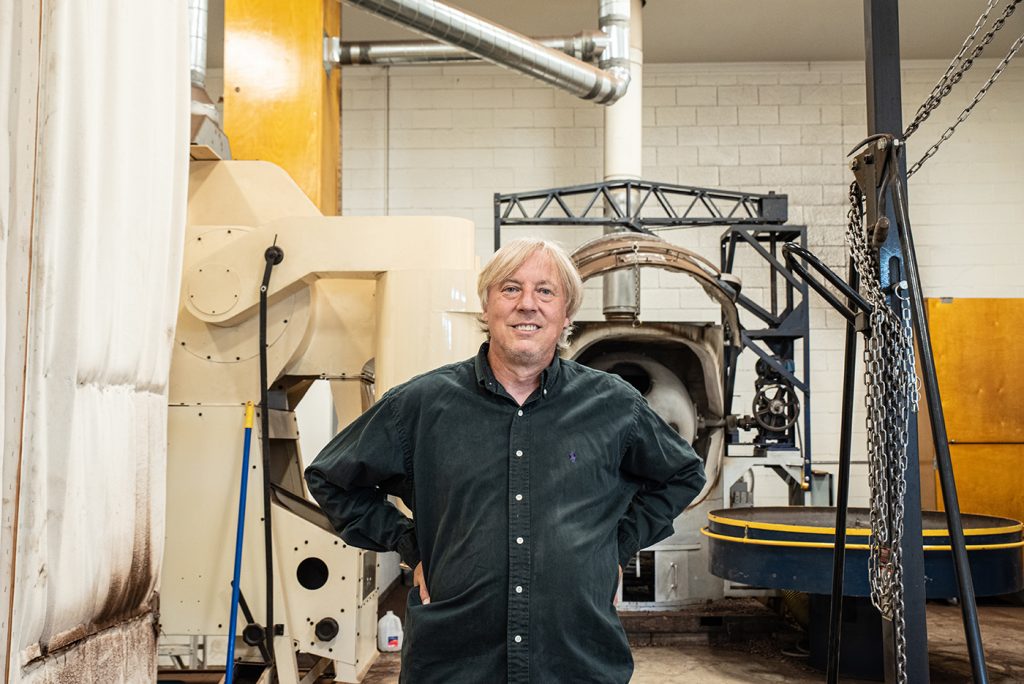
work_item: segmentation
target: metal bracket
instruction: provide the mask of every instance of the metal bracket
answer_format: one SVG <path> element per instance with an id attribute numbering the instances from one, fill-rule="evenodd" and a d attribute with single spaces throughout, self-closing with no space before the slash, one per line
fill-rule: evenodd
<path id="1" fill-rule="evenodd" d="M 335 68 L 340 68 L 341 40 L 340 36 L 330 36 L 324 32 L 323 39 L 323 64 L 325 72 L 330 75 Z"/>

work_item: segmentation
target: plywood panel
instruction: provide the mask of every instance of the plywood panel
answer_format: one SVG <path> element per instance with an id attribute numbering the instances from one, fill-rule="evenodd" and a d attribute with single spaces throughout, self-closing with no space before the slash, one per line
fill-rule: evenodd
<path id="1" fill-rule="evenodd" d="M 1024 329 L 1024 299 L 929 299 L 927 303 L 929 322 L 948 436 L 951 443 L 977 442 L 1014 443 L 1024 442 L 1024 365 L 1021 360 L 1024 350 L 1021 334 Z"/>
<path id="2" fill-rule="evenodd" d="M 225 0 L 224 127 L 235 159 L 270 161 L 284 168 L 325 215 L 338 214 L 337 180 L 340 163 L 339 134 L 340 76 L 337 68 L 329 73 L 323 65 L 323 38 L 325 33 L 336 36 L 340 34 L 340 11 L 335 0 L 296 0 L 289 2 L 274 0 Z"/>
<path id="3" fill-rule="evenodd" d="M 1001 516 L 1024 521 L 1024 444 L 973 444 L 969 445 L 951 445 L 951 455 L 961 512 Z M 936 471 L 934 479 L 936 498 L 943 510 L 941 491 Z"/>

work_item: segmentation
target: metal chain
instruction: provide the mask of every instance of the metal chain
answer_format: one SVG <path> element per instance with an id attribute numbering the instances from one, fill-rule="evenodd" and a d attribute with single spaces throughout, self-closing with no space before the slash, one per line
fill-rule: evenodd
<path id="1" fill-rule="evenodd" d="M 987 20 L 996 0 L 990 0 L 977 21 L 973 30 L 965 40 L 960 50 L 951 62 L 944 75 L 934 87 L 925 102 L 920 106 L 914 119 L 905 130 L 903 138 L 907 140 L 940 104 L 942 100 L 963 77 L 994 37 L 997 32 L 1002 29 L 1006 21 L 1014 12 L 1018 4 L 1024 0 L 1011 0 L 1004 9 L 1002 16 L 996 19 L 991 29 L 985 33 L 981 40 L 968 57 L 964 60 L 964 55 Z"/>
<path id="2" fill-rule="evenodd" d="M 906 328 L 908 310 L 899 297 L 895 298 L 901 313 L 893 312 L 881 287 L 879 253 L 871 247 L 863 225 L 862 194 L 855 181 L 850 187 L 847 238 L 851 254 L 860 277 L 862 295 L 871 305 L 870 334 L 865 343 L 864 370 L 870 498 L 869 580 L 872 602 L 884 617 L 892 622 L 895 634 L 897 682 L 906 683 L 906 628 L 904 614 L 902 547 L 909 425 L 912 412 L 916 411 L 917 384 L 914 369 L 912 331 Z"/>
<path id="3" fill-rule="evenodd" d="M 635 309 L 633 316 L 632 327 L 637 328 L 643 323 L 640 319 L 641 307 L 641 281 L 639 257 L 639 247 L 637 242 L 633 242 L 632 247 L 634 262 L 633 270 L 634 292 L 634 303 Z"/>
<path id="4" fill-rule="evenodd" d="M 1003 72 L 1008 64 L 1024 44 L 1024 34 L 1013 43 L 1007 53 L 997 66 L 987 81 L 981 88 L 972 101 L 961 113 L 957 119 L 907 172 L 908 179 L 929 159 L 936 154 L 941 145 L 953 135 L 957 127 L 967 119 L 973 109 L 981 100 Z"/>

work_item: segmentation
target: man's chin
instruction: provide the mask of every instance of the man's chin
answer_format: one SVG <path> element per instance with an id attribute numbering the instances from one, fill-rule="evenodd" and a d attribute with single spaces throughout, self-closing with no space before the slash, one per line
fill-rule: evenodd
<path id="1" fill-rule="evenodd" d="M 504 347 L 502 350 L 508 361 L 520 365 L 531 365 L 549 362 L 554 352 L 554 349 L 546 350 L 541 349 L 535 345 L 530 344 L 528 345 L 512 345 Z"/>

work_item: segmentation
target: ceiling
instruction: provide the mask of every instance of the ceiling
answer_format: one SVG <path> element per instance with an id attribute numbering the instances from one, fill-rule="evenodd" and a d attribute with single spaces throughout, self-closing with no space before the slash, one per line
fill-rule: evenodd
<path id="1" fill-rule="evenodd" d="M 813 61 L 862 60 L 864 53 L 863 6 L 862 0 L 649 0 L 644 10 L 644 59 L 649 63 Z M 903 59 L 952 59 L 987 3 L 983 0 L 900 0 L 901 51 Z M 597 28 L 597 0 L 458 0 L 451 4 L 530 36 L 569 34 Z M 415 39 L 420 36 L 358 8 L 342 2 L 342 39 L 348 41 Z M 210 0 L 209 67 L 222 67 L 223 19 L 223 0 Z M 1016 13 L 987 52 L 986 57 L 1002 56 L 1010 42 L 1021 33 L 1024 11 Z"/>
<path id="2" fill-rule="evenodd" d="M 643 21 L 645 62 L 656 63 L 861 60 L 864 53 L 863 4 L 862 0 L 651 0 L 645 5 Z M 901 50 L 904 59 L 937 58 L 951 60 L 987 3 L 983 0 L 900 0 Z M 529 36 L 539 36 L 570 33 L 597 28 L 597 0 L 456 0 L 453 4 Z M 344 2 L 342 8 L 342 39 L 347 40 L 384 40 L 417 38 L 415 34 Z M 1020 33 L 1022 21 L 1017 16 L 1008 21 L 1006 33 Z"/>

